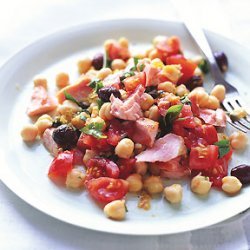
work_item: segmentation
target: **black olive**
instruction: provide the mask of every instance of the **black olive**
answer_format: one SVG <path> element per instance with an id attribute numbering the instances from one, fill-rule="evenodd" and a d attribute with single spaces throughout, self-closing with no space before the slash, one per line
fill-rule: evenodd
<path id="1" fill-rule="evenodd" d="M 120 98 L 121 96 L 121 95 L 118 89 L 115 88 L 111 86 L 106 86 L 108 87 L 104 87 L 98 90 L 98 97 L 104 102 L 109 102 L 110 100 L 110 96 L 113 94 L 115 97 Z"/>
<path id="2" fill-rule="evenodd" d="M 237 177 L 243 185 L 244 184 L 250 184 L 250 166 L 248 165 L 243 164 L 241 165 L 240 165 L 236 167 L 234 167 L 231 171 L 231 175 Z"/>
<path id="3" fill-rule="evenodd" d="M 52 127 L 55 128 L 59 127 L 59 126 L 63 124 L 58 120 L 54 120 L 52 124 Z"/>
<path id="4" fill-rule="evenodd" d="M 214 56 L 216 60 L 217 64 L 222 72 L 226 72 L 228 68 L 228 61 L 227 57 L 224 52 L 214 52 Z"/>
<path id="5" fill-rule="evenodd" d="M 61 147 L 65 150 L 68 149 L 70 149 L 76 146 L 80 133 L 72 127 L 66 124 L 62 124 L 64 125 L 61 125 L 54 130 L 52 136 L 55 142 Z"/>
<path id="6" fill-rule="evenodd" d="M 100 70 L 103 66 L 103 63 L 104 57 L 102 53 L 98 53 L 93 57 L 92 61 L 92 65 L 96 70 Z"/>
<path id="7" fill-rule="evenodd" d="M 159 97 L 161 93 L 159 93 L 161 92 L 157 90 L 156 87 L 152 86 L 148 87 L 147 87 L 145 91 L 147 93 L 153 97 L 155 99 Z"/>
<path id="8" fill-rule="evenodd" d="M 203 84 L 203 78 L 201 76 L 195 75 L 191 77 L 185 84 L 187 88 L 191 91 L 195 88 L 197 87 L 201 87 Z"/>

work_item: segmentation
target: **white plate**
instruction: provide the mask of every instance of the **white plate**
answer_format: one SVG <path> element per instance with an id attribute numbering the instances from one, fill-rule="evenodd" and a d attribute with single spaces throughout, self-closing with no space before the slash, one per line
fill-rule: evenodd
<path id="1" fill-rule="evenodd" d="M 189 55 L 199 53 L 182 24 L 164 21 L 152 20 L 129 20 L 118 20 L 98 22 L 76 27 L 56 33 L 34 43 L 15 55 L 0 71 L 0 99 L 1 129 L 0 133 L 1 139 L 1 163 L 0 172 L 2 181 L 15 193 L 25 201 L 41 211 L 58 219 L 82 227 L 107 232 L 123 234 L 140 235 L 153 235 L 177 233 L 197 229 L 217 223 L 231 217 L 248 208 L 250 204 L 250 186 L 244 188 L 240 194 L 230 198 L 221 192 L 214 190 L 205 198 L 198 197 L 190 191 L 188 183 L 183 182 L 184 188 L 184 198 L 181 206 L 172 206 L 160 197 L 155 198 L 152 203 L 152 208 L 148 211 L 137 209 L 137 196 L 129 197 L 127 204 L 129 212 L 125 221 L 118 222 L 107 219 L 100 208 L 91 200 L 86 192 L 75 193 L 56 186 L 47 178 L 48 167 L 52 158 L 40 143 L 30 146 L 26 145 L 19 136 L 21 127 L 29 121 L 25 113 L 26 108 L 29 101 L 32 88 L 32 79 L 34 75 L 43 73 L 48 77 L 50 86 L 54 86 L 54 79 L 56 74 L 61 71 L 69 72 L 72 80 L 78 76 L 76 63 L 78 59 L 86 55 L 93 55 L 95 51 L 100 50 L 104 40 L 108 38 L 128 37 L 135 49 L 139 48 L 141 44 L 149 44 L 153 37 L 158 34 L 167 35 L 174 34 L 180 36 L 184 50 Z M 225 51 L 229 58 L 230 68 L 226 78 L 237 85 L 245 97 L 249 91 L 250 67 L 249 54 L 247 55 L 245 49 L 234 43 L 220 36 L 210 33 L 206 33 L 213 48 Z M 249 163 L 248 155 L 249 147 L 245 152 L 235 155 L 229 167 L 235 166 L 240 163 Z"/>

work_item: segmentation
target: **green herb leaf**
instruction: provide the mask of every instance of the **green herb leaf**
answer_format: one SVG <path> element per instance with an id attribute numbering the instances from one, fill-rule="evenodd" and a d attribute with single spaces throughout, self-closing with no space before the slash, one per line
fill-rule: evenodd
<path id="1" fill-rule="evenodd" d="M 182 104 L 191 105 L 193 104 L 191 102 L 187 95 L 184 96 L 182 96 L 180 100 Z"/>
<path id="2" fill-rule="evenodd" d="M 108 54 L 106 50 L 104 56 L 104 61 L 103 68 L 111 68 L 111 66 L 112 60 L 110 59 Z"/>
<path id="3" fill-rule="evenodd" d="M 145 68 L 145 64 L 141 64 L 139 67 L 140 72 L 142 72 L 144 69 Z"/>
<path id="4" fill-rule="evenodd" d="M 204 74 L 207 74 L 209 71 L 209 67 L 208 62 L 204 59 L 202 59 L 200 63 L 199 62 L 198 66 Z"/>
<path id="5" fill-rule="evenodd" d="M 99 111 L 101 107 L 104 103 L 102 100 L 98 98 L 97 101 L 96 99 L 98 106 Z"/>
<path id="6" fill-rule="evenodd" d="M 102 81 L 98 79 L 96 79 L 92 80 L 89 84 L 89 88 L 90 87 L 97 93 L 99 89 L 101 89 L 103 86 L 103 82 Z"/>
<path id="7" fill-rule="evenodd" d="M 225 140 L 221 140 L 215 143 L 214 145 L 218 146 L 219 148 L 219 158 L 221 158 L 227 154 L 230 150 L 230 144 L 229 140 L 223 139 Z"/>
<path id="8" fill-rule="evenodd" d="M 98 139 L 107 138 L 107 136 L 102 133 L 102 129 L 104 125 L 104 123 L 91 123 L 87 125 L 81 129 L 82 132 L 86 134 L 91 135 Z"/>
<path id="9" fill-rule="evenodd" d="M 88 118 L 84 115 L 82 114 L 81 113 L 80 118 L 82 121 L 86 121 L 87 119 Z"/>
<path id="10" fill-rule="evenodd" d="M 65 91 L 64 90 L 65 99 L 68 100 L 69 100 L 75 103 L 79 106 L 81 107 L 81 103 L 77 101 L 74 97 Z"/>
<path id="11" fill-rule="evenodd" d="M 130 72 L 126 72 L 121 76 L 120 77 L 121 82 L 122 81 L 128 77 L 133 76 L 135 75 L 134 71 L 128 71 Z"/>
<path id="12" fill-rule="evenodd" d="M 179 115 L 183 107 L 183 105 L 181 104 L 179 105 L 174 105 L 172 106 L 168 109 L 164 119 L 164 122 L 165 126 L 171 126 L 173 122 Z"/>

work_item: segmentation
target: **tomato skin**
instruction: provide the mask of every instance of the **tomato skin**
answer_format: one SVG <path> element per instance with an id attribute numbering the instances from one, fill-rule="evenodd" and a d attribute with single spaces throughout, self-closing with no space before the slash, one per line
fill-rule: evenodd
<path id="1" fill-rule="evenodd" d="M 198 138 L 202 138 L 209 144 L 213 144 L 218 141 L 218 137 L 217 132 L 214 126 L 213 125 L 203 124 L 204 125 L 196 126 L 193 131 L 193 132 Z"/>
<path id="2" fill-rule="evenodd" d="M 218 147 L 214 145 L 209 145 L 205 147 L 192 147 L 190 153 L 189 166 L 191 170 L 196 169 L 201 170 L 203 169 L 208 170 L 212 168 L 215 164 L 218 158 L 219 154 Z"/>
<path id="3" fill-rule="evenodd" d="M 120 140 L 126 136 L 126 132 L 124 130 L 121 122 L 116 119 L 114 119 L 112 120 L 107 133 L 108 138 L 107 139 L 107 143 L 113 146 L 116 146 L 119 142 Z"/>
<path id="4" fill-rule="evenodd" d="M 53 180 L 55 180 L 55 181 L 59 179 L 64 180 L 66 180 L 67 173 L 73 168 L 73 152 L 71 151 L 64 151 L 60 153 L 59 153 L 57 157 L 55 157 L 51 164 L 49 168 L 48 176 Z"/>
<path id="5" fill-rule="evenodd" d="M 136 161 L 136 159 L 132 158 L 130 159 L 119 159 L 117 163 L 119 167 L 120 171 L 119 178 L 124 179 L 125 179 L 133 172 L 135 163 Z"/>
<path id="6" fill-rule="evenodd" d="M 128 184 L 124 181 L 120 179 L 116 179 L 107 177 L 100 177 L 100 178 L 89 180 L 91 181 L 87 182 L 86 186 L 91 196 L 97 201 L 103 203 L 108 203 L 115 200 L 121 199 L 127 194 L 128 190 Z"/>
<path id="7" fill-rule="evenodd" d="M 125 88 L 127 92 L 133 92 L 136 88 L 138 85 L 142 85 L 145 86 L 146 82 L 146 77 L 144 72 L 140 72 L 136 74 L 136 75 L 128 77 L 123 80 L 123 84 L 125 85 Z"/>
<path id="8" fill-rule="evenodd" d="M 91 135 L 89 135 L 82 133 L 78 140 L 77 145 L 78 148 L 83 151 L 87 149 L 90 149 L 98 151 L 105 151 L 105 152 L 110 150 L 113 148 L 108 144 L 107 139 L 107 138 L 98 139 L 94 137 Z"/>
<path id="9" fill-rule="evenodd" d="M 118 167 L 117 164 L 112 161 L 108 159 L 102 158 L 93 158 L 88 161 L 86 165 L 87 167 L 86 176 L 86 180 L 89 181 L 90 179 L 102 177 L 108 177 L 116 179 L 120 176 L 119 175 L 120 172 Z"/>
<path id="10" fill-rule="evenodd" d="M 166 58 L 166 63 L 169 64 L 180 64 L 181 66 L 182 77 L 178 80 L 178 84 L 184 84 L 192 77 L 196 67 L 198 66 L 194 63 L 188 60 L 182 55 L 173 55 Z"/>
<path id="11" fill-rule="evenodd" d="M 83 157 L 84 155 L 82 151 L 76 148 L 70 151 L 74 152 L 73 153 L 73 164 L 76 165 L 82 165 L 83 163 Z"/>
<path id="12" fill-rule="evenodd" d="M 117 43 L 112 43 L 108 46 L 107 51 L 107 53 L 109 57 L 110 60 L 118 59 L 122 59 L 125 60 L 129 58 L 130 56 L 130 54 L 128 48 L 122 47 Z"/>

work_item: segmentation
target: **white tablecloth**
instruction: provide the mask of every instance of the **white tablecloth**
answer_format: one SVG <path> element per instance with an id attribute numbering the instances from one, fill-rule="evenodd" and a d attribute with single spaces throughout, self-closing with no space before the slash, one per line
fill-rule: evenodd
<path id="1" fill-rule="evenodd" d="M 250 249 L 250 212 L 246 212 L 220 224 L 208 228 L 176 235 L 164 236 L 141 237 L 114 235 L 78 228 L 56 220 L 38 211 L 27 204 L 10 191 L 4 184 L 0 182 L 0 249 L 104 249 L 141 249 L 145 250 L 162 249 L 240 249 Z M 77 0 L 73 1 L 65 0 L 45 0 L 41 1 L 23 0 L 2 1 L 0 11 L 0 65 L 24 46 L 40 37 L 66 27 L 73 25 L 100 19 L 128 17 L 147 17 L 174 20 L 178 20 L 178 15 L 170 1 L 156 0 L 145 0 L 141 1 L 129 0 L 124 1 L 100 0 Z M 250 0 L 212 0 L 206 1 L 190 0 L 190 8 L 196 13 L 196 17 L 204 27 L 233 39 L 250 48 L 250 19 L 249 15 L 250 5 Z"/>

